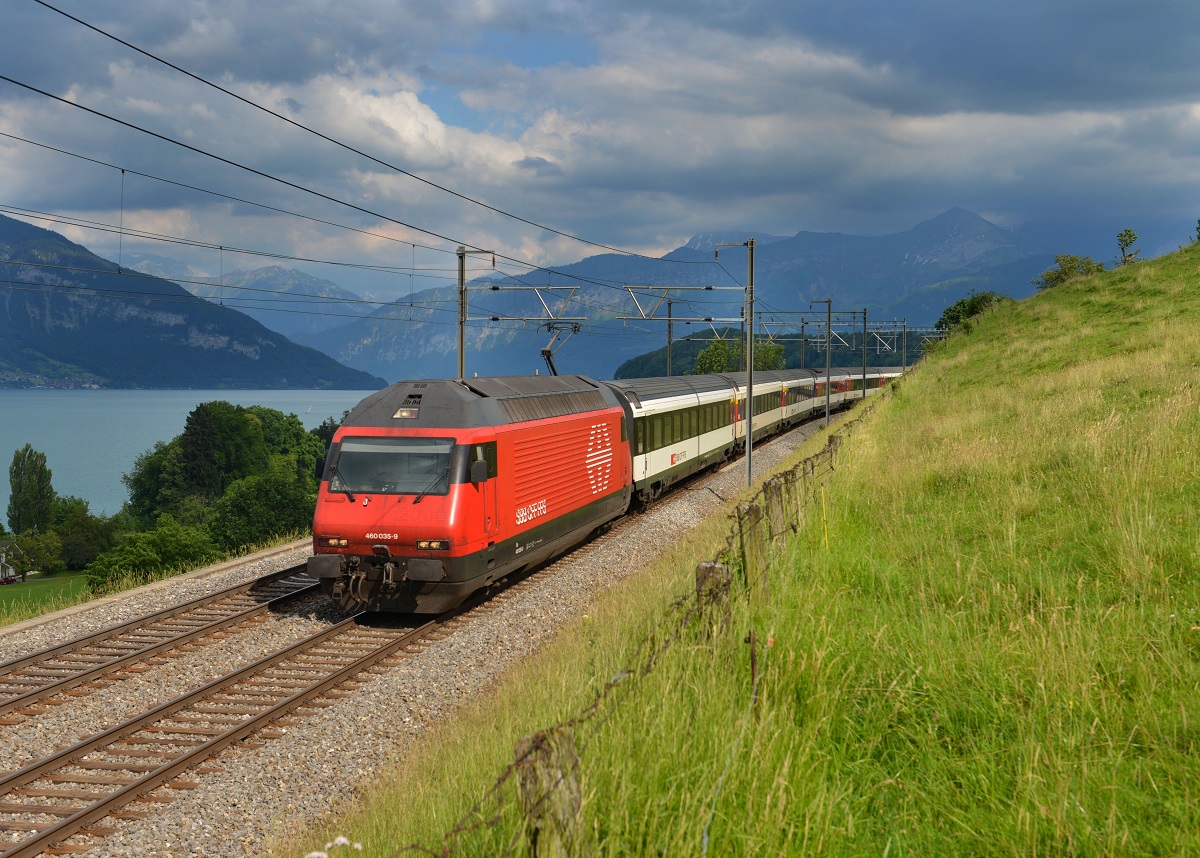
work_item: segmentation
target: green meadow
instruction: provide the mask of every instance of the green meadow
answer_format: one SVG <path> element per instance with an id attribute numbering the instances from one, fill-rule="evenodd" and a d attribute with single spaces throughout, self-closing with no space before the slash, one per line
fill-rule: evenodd
<path id="1" fill-rule="evenodd" d="M 770 571 L 770 601 L 753 605 L 735 580 L 729 627 L 684 618 L 671 606 L 691 592 L 696 564 L 718 553 L 730 523 L 720 515 L 704 523 L 636 578 L 600 596 L 590 614 L 397 762 L 393 772 L 320 830 L 301 832 L 277 846 L 276 855 L 304 855 L 340 834 L 363 845 L 362 855 L 528 853 L 514 777 L 493 790 L 521 736 L 568 722 L 579 759 L 581 855 L 1130 855 L 1200 853 L 1200 246 L 1192 246 L 1168 257 L 1073 281 L 975 320 L 970 331 L 949 340 L 885 396 L 845 442 Z M 796 458 L 810 455 L 825 442 L 818 434 Z M 750 631 L 755 633 L 756 672 L 751 669 Z"/>
<path id="2" fill-rule="evenodd" d="M 88 589 L 86 576 L 82 573 L 60 573 L 52 576 L 34 577 L 25 582 L 0 586 L 0 628 L 19 621 L 74 605 L 92 598 Z M 4 657 L 0 654 L 0 661 L 5 661 Z"/>

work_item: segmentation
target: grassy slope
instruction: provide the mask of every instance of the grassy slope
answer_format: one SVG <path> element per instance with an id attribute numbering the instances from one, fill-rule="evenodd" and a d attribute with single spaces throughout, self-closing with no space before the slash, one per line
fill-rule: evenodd
<path id="1" fill-rule="evenodd" d="M 732 630 L 710 639 L 696 632 L 667 650 L 649 675 L 627 685 L 623 702 L 581 728 L 584 817 L 599 854 L 701 854 L 707 828 L 709 854 L 1137 854 L 1200 851 L 1200 763 L 1200 347 L 1200 246 L 1168 257 L 1061 287 L 982 319 L 971 336 L 954 339 L 890 397 L 848 445 L 826 488 L 830 548 L 826 550 L 820 516 L 810 513 L 772 576 L 772 606 L 754 612 L 738 599 Z M 708 528 L 634 584 L 603 600 L 591 618 L 438 735 L 436 745 L 408 757 L 394 780 L 329 829 L 363 841 L 368 855 L 388 855 L 414 840 L 435 847 L 510 758 L 514 738 L 577 712 L 615 671 L 638 660 L 630 647 L 671 594 L 686 592 L 695 561 L 712 555 L 715 527 Z M 485 827 L 459 840 L 457 854 L 496 854 L 519 832 L 511 792 L 498 826 Z M 751 627 L 774 645 L 760 649 L 760 706 L 751 717 L 750 672 L 743 636 Z"/>

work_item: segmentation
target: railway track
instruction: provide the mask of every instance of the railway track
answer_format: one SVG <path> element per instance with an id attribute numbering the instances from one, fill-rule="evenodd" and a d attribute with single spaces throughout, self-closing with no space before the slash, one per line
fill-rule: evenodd
<path id="1" fill-rule="evenodd" d="M 0 718 L 10 713 L 37 714 L 27 708 L 41 701 L 131 666 L 152 656 L 184 645 L 318 591 L 319 585 L 306 574 L 303 564 L 127 622 L 0 665 Z"/>
<path id="2" fill-rule="evenodd" d="M 196 768 L 213 755 L 280 720 L 289 713 L 321 696 L 336 696 L 335 687 L 417 641 L 436 635 L 434 630 L 462 612 L 460 608 L 415 628 L 388 628 L 361 624 L 360 615 L 323 630 L 179 697 L 0 778 L 0 858 L 32 857 L 52 848 L 56 854 L 89 851 L 93 843 L 63 843 L 70 838 L 100 838 L 113 830 L 96 826 L 103 818 L 143 818 L 153 811 L 124 809 L 129 805 L 169 802 L 160 789 L 189 789 L 196 784 L 176 779 L 187 770 Z"/>

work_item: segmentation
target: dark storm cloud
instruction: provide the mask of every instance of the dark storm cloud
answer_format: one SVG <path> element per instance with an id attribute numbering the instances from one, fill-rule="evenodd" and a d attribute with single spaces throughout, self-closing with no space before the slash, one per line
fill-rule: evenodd
<path id="1" fill-rule="evenodd" d="M 960 204 L 1010 226 L 1064 222 L 1106 237 L 1112 223 L 1147 230 L 1191 232 L 1200 177 L 1200 6 L 1169 1 L 1136 8 L 1109 2 L 1029 3 L 858 0 L 727 2 L 684 0 L 426 3 L 373 0 L 206 0 L 60 0 L 62 7 L 131 42 L 360 149 L 473 198 L 606 243 L 664 252 L 697 232 L 760 225 L 779 235 L 806 229 L 888 233 Z M 568 261 L 593 251 L 504 218 L 329 145 L 199 85 L 27 0 L 14 0 L 5 11 L 9 40 L 0 56 L 0 72 L 301 185 L 475 245 L 506 247 L 537 261 Z M 120 202 L 150 223 L 228 244 L 347 248 L 344 237 L 160 183 L 77 164 L 0 139 L 0 202 L 117 216 Z M 381 222 L 0 84 L 0 128 L 123 166 L 356 225 Z M 392 252 L 363 241 L 356 253 Z"/>
<path id="2" fill-rule="evenodd" d="M 966 109 L 1035 113 L 1054 110 L 1161 105 L 1195 98 L 1200 77 L 1200 5 L 1188 0 L 1167 0 L 1137 5 L 1101 0 L 1056 0 L 1050 3 L 1027 0 L 905 0 L 761 0 L 757 3 L 695 2 L 688 0 L 620 3 L 624 15 L 662 14 L 751 38 L 784 34 L 857 59 L 865 66 L 888 70 L 892 85 L 861 86 L 853 93 L 874 105 L 902 112 L 924 113 Z"/>

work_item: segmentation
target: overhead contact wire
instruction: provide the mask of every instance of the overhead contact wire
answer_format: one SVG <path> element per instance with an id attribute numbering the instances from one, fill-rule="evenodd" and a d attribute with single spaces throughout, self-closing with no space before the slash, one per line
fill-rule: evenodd
<path id="1" fill-rule="evenodd" d="M 571 240 L 602 249 L 633 257 L 657 261 L 665 261 L 658 258 L 596 242 L 534 221 L 494 206 L 434 182 L 329 136 L 324 133 L 244 97 L 201 76 L 175 64 L 48 3 L 43 0 L 34 0 L 41 5 L 153 61 L 161 64 L 197 82 L 214 89 L 248 106 L 258 110 L 347 151 L 351 152 L 374 163 L 462 200 L 500 215 Z M 697 262 L 684 264 L 707 264 Z M 431 235 L 437 234 L 422 230 Z"/>

